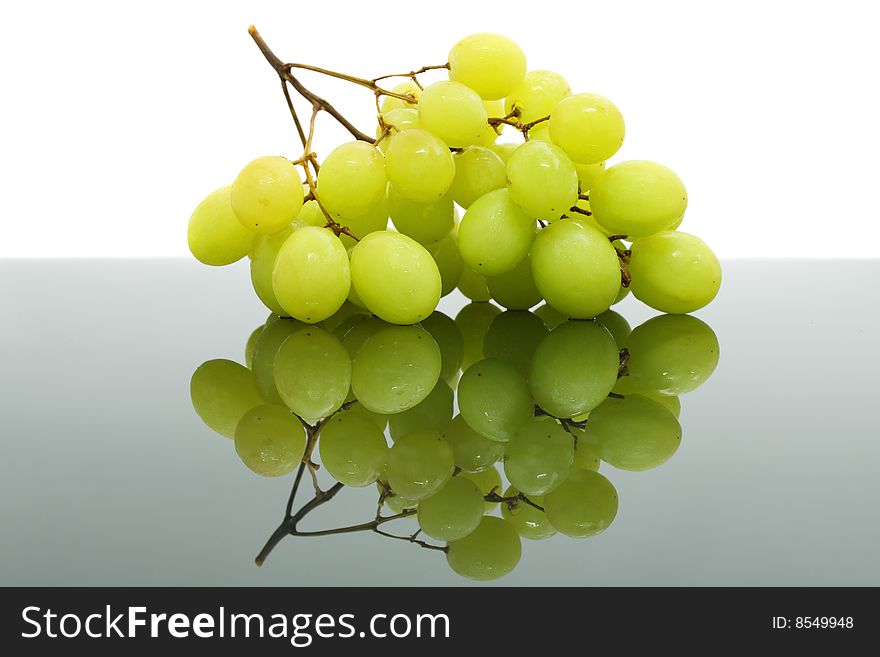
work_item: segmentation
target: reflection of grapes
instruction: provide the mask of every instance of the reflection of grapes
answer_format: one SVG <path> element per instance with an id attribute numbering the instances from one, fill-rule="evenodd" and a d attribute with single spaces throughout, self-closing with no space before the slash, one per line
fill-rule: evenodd
<path id="1" fill-rule="evenodd" d="M 249 410 L 241 419 L 236 426 L 234 438 L 236 452 L 247 467 L 263 476 L 282 476 L 294 470 L 301 461 L 305 447 L 305 432 L 300 421 L 285 408 L 274 405 L 260 405 Z"/>
<path id="2" fill-rule="evenodd" d="M 386 473 L 388 483 L 393 491 L 409 499 L 418 501 L 427 498 L 439 490 L 452 475 L 454 464 L 452 449 L 439 433 L 430 431 L 417 431 L 406 434 L 396 441 L 388 453 Z"/>
<path id="3" fill-rule="evenodd" d="M 319 442 L 321 460 L 331 476 L 337 481 L 349 486 L 365 486 L 375 482 L 381 475 L 384 470 L 388 448 L 383 432 L 367 415 L 354 411 L 347 411 L 330 418 L 323 428 Z"/>
<path id="4" fill-rule="evenodd" d="M 591 470 L 581 469 L 574 469 L 563 483 L 544 497 L 544 508 L 550 524 L 561 533 L 574 537 L 592 536 L 602 532 L 613 522 L 618 509 L 618 500 L 616 491 L 610 482 L 602 475 Z"/>
<path id="5" fill-rule="evenodd" d="M 191 399 L 196 412 L 205 424 L 215 431 L 229 438 L 234 436 L 235 428 L 244 414 L 252 408 L 264 402 L 257 389 L 253 373 L 246 368 L 232 361 L 217 359 L 202 364 L 193 374 L 190 386 Z"/>
<path id="6" fill-rule="evenodd" d="M 511 524 L 500 518 L 485 515 L 477 529 L 464 538 L 449 544 L 447 560 L 452 570 L 465 577 L 477 580 L 493 580 L 504 576 L 515 568 L 521 557 L 522 548 L 519 536 Z"/>
<path id="7" fill-rule="evenodd" d="M 429 537 L 444 541 L 453 541 L 461 539 L 473 532 L 479 525 L 483 517 L 484 507 L 483 495 L 475 483 L 467 479 L 455 477 L 451 479 L 436 493 L 420 502 L 418 506 L 418 521 L 421 528 Z"/>
<path id="8" fill-rule="evenodd" d="M 471 428 L 489 439 L 506 442 L 533 416 L 533 402 L 524 378 L 515 368 L 501 361 L 490 359 L 485 359 L 469 367 L 459 382 L 459 404 L 461 415 Z"/>
<path id="9" fill-rule="evenodd" d="M 550 523 L 545 512 L 524 501 L 515 499 L 501 504 L 502 517 L 509 521 L 520 536 L 527 539 L 536 540 L 548 538 L 557 533 Z M 511 485 L 504 493 L 505 498 L 516 498 L 521 492 Z M 529 501 L 538 506 L 542 506 L 544 502 L 542 496 L 529 496 Z"/>
<path id="10" fill-rule="evenodd" d="M 535 418 L 523 426 L 506 447 L 505 473 L 512 484 L 527 495 L 544 495 L 558 486 L 563 482 L 571 469 L 574 453 L 573 439 L 558 423 L 549 418 Z"/>

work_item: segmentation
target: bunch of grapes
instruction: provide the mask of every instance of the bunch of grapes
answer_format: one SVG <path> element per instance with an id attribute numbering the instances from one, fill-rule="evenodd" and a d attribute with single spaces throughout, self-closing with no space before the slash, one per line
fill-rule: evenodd
<path id="1" fill-rule="evenodd" d="M 473 302 L 452 319 L 436 310 L 418 325 L 395 326 L 345 301 L 340 311 L 317 325 L 272 315 L 247 341 L 244 365 L 222 359 L 203 363 L 192 376 L 191 397 L 196 412 L 211 429 L 234 440 L 235 451 L 246 466 L 261 476 L 282 476 L 297 470 L 293 495 L 306 469 L 312 472 L 316 496 L 298 512 L 289 514 L 273 537 L 300 534 L 296 523 L 343 486 L 378 488 L 376 518 L 354 526 L 310 533 L 314 535 L 370 530 L 444 552 L 450 567 L 461 576 L 488 581 L 508 574 L 521 559 L 521 539 L 542 540 L 558 533 L 579 539 L 601 533 L 613 522 L 618 510 L 618 492 L 606 476 L 598 472 L 602 460 L 617 469 L 641 472 L 663 464 L 677 451 L 682 437 L 679 396 L 697 388 L 713 374 L 720 353 L 713 329 L 690 315 L 659 315 L 633 330 L 620 314 L 608 310 L 593 321 L 569 320 L 546 304 L 535 311 L 501 311 L 491 303 Z M 424 539 L 386 532 L 385 524 L 413 516 Z M 335 483 L 326 490 L 319 488 L 316 459 Z M 275 543 L 270 541 L 257 561 L 262 562 Z"/>
<path id="2" fill-rule="evenodd" d="M 387 322 L 404 326 L 429 318 L 440 298 L 456 289 L 477 302 L 492 299 L 509 309 L 528 309 L 543 301 L 566 317 L 584 319 L 601 315 L 630 291 L 645 304 L 665 313 L 689 313 L 713 300 L 722 281 L 719 261 L 703 240 L 679 230 L 688 202 L 684 184 L 673 171 L 655 162 L 634 159 L 605 167 L 624 142 L 624 118 L 611 100 L 593 93 L 573 93 L 563 76 L 547 70 L 527 70 L 525 55 L 511 39 L 495 34 L 474 34 L 453 45 L 447 63 L 400 75 L 405 81 L 389 90 L 379 85 L 391 75 L 368 80 L 309 66 L 281 63 L 253 28 L 250 33 L 280 77 L 303 144 L 303 155 L 293 160 L 279 156 L 260 157 L 243 168 L 231 185 L 211 193 L 196 209 L 189 223 L 188 245 L 197 259 L 209 265 L 226 265 L 249 256 L 253 288 L 271 312 L 313 325 L 331 317 L 348 301 Z M 329 103 L 306 89 L 292 73 L 301 68 L 334 76 L 370 89 L 375 95 L 378 122 L 374 133 L 360 132 Z M 347 128 L 355 139 L 336 148 L 320 162 L 311 147 L 318 113 L 327 112 Z M 306 132 L 290 99 L 289 84 L 312 104 L 312 119 Z M 418 76 L 447 70 L 449 78 L 424 86 Z M 503 129 L 515 135 L 519 143 L 498 142 Z"/>

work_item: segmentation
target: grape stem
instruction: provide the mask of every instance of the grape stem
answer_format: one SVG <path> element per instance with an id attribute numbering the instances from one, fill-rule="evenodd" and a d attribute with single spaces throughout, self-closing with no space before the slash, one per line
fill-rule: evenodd
<path id="1" fill-rule="evenodd" d="M 574 428 L 581 430 L 585 429 L 586 425 L 586 420 L 582 421 L 576 421 L 569 418 L 561 418 L 554 416 L 540 407 L 540 406 L 535 405 L 534 416 L 544 416 L 552 418 L 558 422 L 568 433 L 572 433 L 571 429 Z"/>
<path id="2" fill-rule="evenodd" d="M 493 490 L 483 498 L 487 501 L 495 503 L 506 503 L 510 509 L 514 508 L 520 503 L 524 503 L 540 511 L 544 511 L 543 507 L 533 502 L 524 494 L 520 491 L 517 495 L 509 496 L 503 496 L 499 495 Z"/>
<path id="3" fill-rule="evenodd" d="M 580 214 L 587 216 L 592 216 L 592 212 L 584 209 L 577 206 L 572 206 L 569 210 L 572 212 Z"/>
<path id="4" fill-rule="evenodd" d="M 619 356 L 618 379 L 624 376 L 628 376 L 628 365 L 630 358 L 630 354 L 627 348 L 625 347 L 620 349 Z"/>
<path id="5" fill-rule="evenodd" d="M 502 125 L 509 125 L 515 128 L 521 132 L 526 140 L 528 140 L 529 132 L 535 126 L 550 119 L 549 115 L 524 124 L 520 119 L 520 108 L 514 107 L 512 111 L 503 117 L 493 117 L 488 119 L 489 125 L 498 132 L 498 128 Z"/>

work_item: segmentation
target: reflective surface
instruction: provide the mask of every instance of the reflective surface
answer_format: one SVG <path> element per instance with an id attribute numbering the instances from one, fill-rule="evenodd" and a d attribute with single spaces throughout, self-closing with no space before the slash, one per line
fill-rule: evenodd
<path id="1" fill-rule="evenodd" d="M 191 373 L 204 361 L 221 357 L 244 363 L 247 337 L 267 317 L 239 271 L 209 269 L 178 261 L 0 262 L 2 354 L 0 520 L 4 529 L 0 584 L 255 584 L 260 585 L 471 584 L 449 570 L 444 554 L 368 533 L 284 539 L 260 569 L 252 561 L 282 516 L 292 477 L 260 478 L 242 464 L 231 441 L 205 427 L 193 410 L 189 388 Z M 880 486 L 873 470 L 880 454 L 873 404 L 877 388 L 880 268 L 877 262 L 725 262 L 725 284 L 716 302 L 698 314 L 717 334 L 721 352 L 720 365 L 705 385 L 681 397 L 682 444 L 668 462 L 646 472 L 627 472 L 603 463 L 600 470 L 615 486 L 621 503 L 613 524 L 600 535 L 579 541 L 562 536 L 524 543 L 519 567 L 496 584 L 879 584 L 880 572 L 874 561 L 880 542 L 874 517 Z M 316 530 L 364 522 L 375 515 L 376 488 L 344 490 L 301 523 L 300 530 Z M 649 311 L 628 299 L 615 307 L 634 328 L 649 318 Z M 456 297 L 442 299 L 440 310 L 453 318 L 465 302 Z M 393 531 L 409 534 L 417 527 L 411 517 Z M 496 354 L 516 360 L 522 355 L 502 346 Z M 305 481 L 298 501 L 310 499 L 311 484 Z"/>

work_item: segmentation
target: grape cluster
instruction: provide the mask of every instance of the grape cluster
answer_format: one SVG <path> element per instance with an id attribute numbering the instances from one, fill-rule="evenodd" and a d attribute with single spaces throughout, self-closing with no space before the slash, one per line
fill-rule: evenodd
<path id="1" fill-rule="evenodd" d="M 509 309 L 528 309 L 543 301 L 566 317 L 585 319 L 601 315 L 630 291 L 645 304 L 665 313 L 688 313 L 709 304 L 720 288 L 721 270 L 717 258 L 701 239 L 679 230 L 689 199 L 683 183 L 673 171 L 658 163 L 635 159 L 605 166 L 623 144 L 625 129 L 622 114 L 608 98 L 592 93 L 573 93 L 563 76 L 547 70 L 527 70 L 525 55 L 513 41 L 497 34 L 475 34 L 453 45 L 445 65 L 425 68 L 448 70 L 448 78 L 424 87 L 415 71 L 390 90 L 379 86 L 381 79 L 367 80 L 308 67 L 373 89 L 378 112 L 375 139 L 345 124 L 356 138 L 333 149 L 320 164 L 312 150 L 313 120 L 300 159 L 263 156 L 245 166 L 230 185 L 213 192 L 196 209 L 189 222 L 188 243 L 195 258 L 208 265 L 226 265 L 249 256 L 255 293 L 273 313 L 313 325 L 330 318 L 348 301 L 393 325 L 415 324 L 429 317 L 442 297 L 457 288 L 473 301 L 494 300 Z M 293 64 L 283 65 L 271 53 L 266 56 L 286 82 L 292 80 Z M 309 93 L 314 115 L 331 108 Z M 517 143 L 498 141 L 504 129 L 522 139 Z"/>
<path id="2" fill-rule="evenodd" d="M 196 412 L 211 429 L 233 439 L 236 452 L 246 467 L 263 476 L 280 476 L 309 467 L 318 479 L 316 459 L 337 486 L 376 487 L 379 510 L 374 521 L 351 529 L 375 529 L 413 515 L 422 534 L 437 543 L 397 536 L 445 552 L 449 566 L 461 576 L 488 581 L 509 573 L 521 559 L 521 539 L 545 539 L 557 533 L 578 538 L 596 535 L 612 524 L 618 509 L 617 490 L 599 470 L 601 460 L 619 470 L 644 471 L 661 465 L 677 451 L 681 438 L 679 396 L 697 388 L 713 373 L 720 353 L 713 329 L 692 315 L 661 314 L 632 330 L 622 315 L 608 310 L 592 321 L 569 320 L 546 304 L 534 312 L 501 309 L 489 303 L 474 302 L 462 308 L 454 320 L 436 310 L 418 325 L 396 326 L 346 301 L 337 313 L 316 325 L 273 315 L 247 341 L 244 366 L 227 360 L 211 360 L 198 367 L 191 380 L 191 397 Z M 284 527 L 295 535 L 294 523 Z"/>

